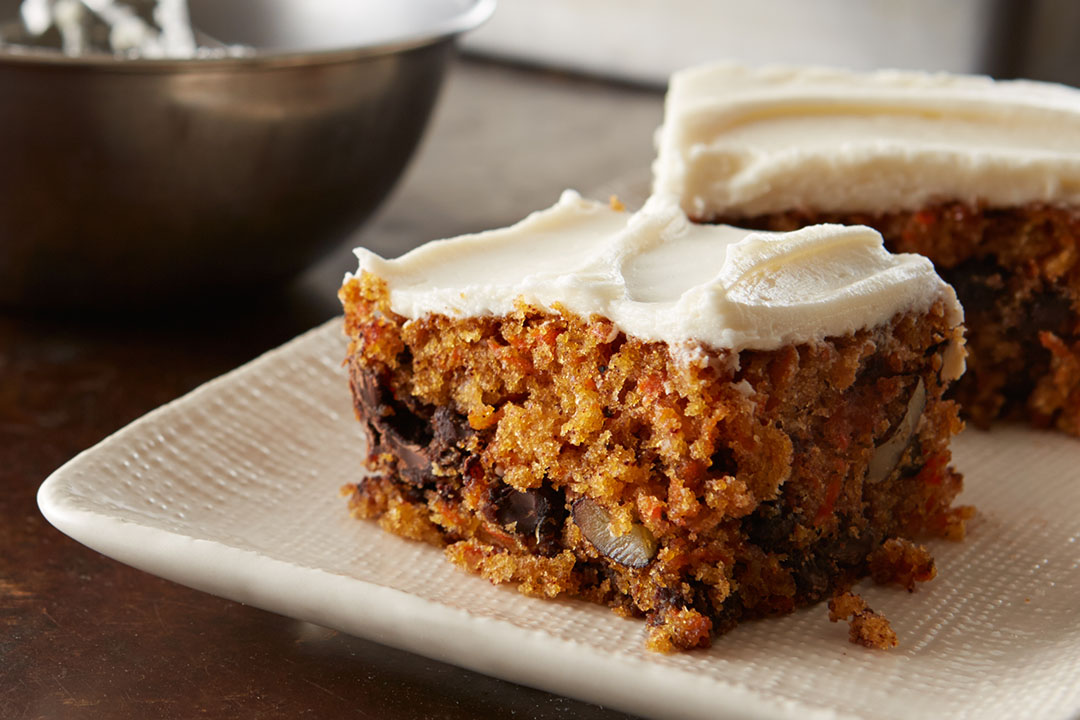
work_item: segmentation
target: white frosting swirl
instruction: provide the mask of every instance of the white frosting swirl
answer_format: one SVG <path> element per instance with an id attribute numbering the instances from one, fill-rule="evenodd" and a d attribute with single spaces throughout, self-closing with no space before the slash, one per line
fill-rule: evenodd
<path id="1" fill-rule="evenodd" d="M 901 311 L 923 312 L 939 298 L 945 298 L 953 325 L 960 324 L 963 315 L 951 288 L 938 278 L 929 261 L 920 256 L 888 254 L 877 231 L 861 226 L 818 225 L 789 233 L 755 232 L 728 226 L 692 224 L 675 204 L 656 196 L 636 215 L 618 211 L 567 190 L 554 207 L 534 213 L 512 227 L 430 243 L 390 261 L 358 247 L 359 270 L 381 277 L 388 285 L 392 311 L 412 320 L 432 313 L 458 317 L 507 314 L 519 299 L 550 310 L 558 304 L 577 315 L 606 317 L 627 334 L 676 346 L 769 350 L 788 344 L 815 341 L 883 324 Z"/>
<path id="2" fill-rule="evenodd" d="M 798 209 L 844 212 L 913 209 L 944 199 L 1004 207 L 1034 202 L 1080 205 L 1080 91 L 1064 86 L 1026 81 L 995 81 L 987 77 L 888 71 L 863 74 L 831 69 L 770 67 L 755 69 L 732 65 L 709 65 L 673 74 L 666 101 L 665 120 L 657 135 L 658 157 L 654 165 L 654 192 L 677 195 L 686 211 L 697 217 L 748 216 Z"/>

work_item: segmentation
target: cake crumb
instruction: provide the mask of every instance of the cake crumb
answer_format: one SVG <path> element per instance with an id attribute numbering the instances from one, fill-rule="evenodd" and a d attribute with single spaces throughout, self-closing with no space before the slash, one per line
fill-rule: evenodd
<path id="1" fill-rule="evenodd" d="M 647 631 L 646 648 L 654 652 L 666 654 L 698 648 L 709 647 L 713 629 L 711 621 L 693 609 L 672 607 L 660 612 L 653 613 L 647 622 Z"/>
<path id="2" fill-rule="evenodd" d="M 622 212 L 626 210 L 625 204 L 619 199 L 617 195 L 613 194 L 609 198 L 609 205 L 611 209 L 618 212 Z"/>
<path id="3" fill-rule="evenodd" d="M 848 592 L 843 592 L 836 595 L 828 602 L 829 614 L 829 618 L 831 622 L 837 622 L 864 611 L 869 608 L 861 596 Z"/>
<path id="4" fill-rule="evenodd" d="M 566 550 L 552 557 L 532 556 L 516 556 L 504 551 L 499 551 L 474 539 L 469 539 L 450 544 L 445 550 L 446 556 L 456 565 L 484 577 L 494 584 L 516 582 L 518 591 L 529 596 L 551 598 L 563 593 L 572 593 L 578 590 L 572 574 L 575 560 L 572 552 Z"/>
<path id="5" fill-rule="evenodd" d="M 881 584 L 896 583 L 906 588 L 909 592 L 913 592 L 916 583 L 929 581 L 936 576 L 936 567 L 933 557 L 925 546 L 916 544 L 904 538 L 889 538 L 868 557 L 871 576 L 876 583 Z"/>
<path id="6" fill-rule="evenodd" d="M 943 538 L 955 542 L 962 541 L 966 536 L 966 522 L 975 516 L 977 510 L 972 506 L 966 505 L 951 508 L 942 515 L 940 533 Z"/>
<path id="7" fill-rule="evenodd" d="M 861 596 L 850 592 L 843 592 L 834 596 L 828 603 L 830 622 L 847 620 L 849 624 L 849 639 L 851 643 L 874 649 L 886 649 L 898 646 L 898 640 L 887 619 L 882 615 L 872 610 Z"/>

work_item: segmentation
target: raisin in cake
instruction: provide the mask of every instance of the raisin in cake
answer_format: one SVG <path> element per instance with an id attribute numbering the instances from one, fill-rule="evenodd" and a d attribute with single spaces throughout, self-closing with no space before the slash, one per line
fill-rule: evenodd
<path id="1" fill-rule="evenodd" d="M 352 512 L 400 535 L 441 545 L 452 561 L 495 582 L 513 581 L 528 595 L 583 597 L 647 620 L 649 648 L 668 651 L 702 646 L 743 619 L 783 614 L 844 589 L 861 576 L 911 585 L 934 575 L 931 561 L 909 539 L 924 533 L 957 537 L 963 533 L 964 510 L 951 506 L 962 481 L 950 466 L 949 439 L 961 428 L 956 405 L 942 395 L 963 370 L 962 314 L 954 294 L 922 256 L 886 253 L 879 235 L 870 228 L 821 225 L 782 234 L 692 223 L 679 208 L 656 197 L 635 215 L 566 192 L 557 204 L 505 229 L 430 243 L 392 261 L 359 248 L 359 270 L 341 288 L 349 344 L 347 367 L 357 417 L 368 431 L 368 474 L 346 487 Z"/>
<path id="2" fill-rule="evenodd" d="M 966 414 L 982 427 L 999 417 L 1026 418 L 1035 424 L 1080 433 L 1080 91 L 1063 86 L 1025 81 L 994 81 L 985 77 L 886 71 L 865 74 L 817 68 L 745 68 L 727 64 L 691 68 L 672 76 L 654 171 L 654 191 L 675 195 L 695 220 L 785 231 L 822 222 L 871 225 L 882 233 L 891 252 L 919 252 L 932 260 L 941 276 L 955 287 L 966 313 L 970 367 L 955 392 Z"/>

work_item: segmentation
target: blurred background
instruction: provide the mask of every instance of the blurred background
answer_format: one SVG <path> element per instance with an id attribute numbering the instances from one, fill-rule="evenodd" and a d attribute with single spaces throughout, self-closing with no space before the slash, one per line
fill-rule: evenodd
<path id="1" fill-rule="evenodd" d="M 779 63 L 834 65 L 860 70 L 891 68 L 988 74 L 1001 78 L 1021 77 L 1076 84 L 1080 75 L 1077 35 L 1080 30 L 1080 4 L 1070 0 L 933 0 L 758 0 L 751 2 L 736 0 L 499 0 L 499 10 L 486 25 L 464 39 L 465 49 L 495 57 L 553 66 L 662 87 L 671 72 L 685 66 L 724 58 L 752 64 Z"/>

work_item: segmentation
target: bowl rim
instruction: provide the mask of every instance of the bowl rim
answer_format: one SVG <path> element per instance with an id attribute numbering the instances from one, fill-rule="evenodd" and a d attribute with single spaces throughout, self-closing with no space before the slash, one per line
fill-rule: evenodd
<path id="1" fill-rule="evenodd" d="M 269 51 L 256 49 L 253 53 L 240 56 L 182 58 L 127 58 L 101 53 L 78 56 L 69 56 L 52 49 L 0 46 L 0 67 L 7 66 L 75 68 L 99 71 L 174 72 L 207 69 L 224 70 L 306 65 L 342 62 L 363 58 L 394 54 L 454 39 L 461 34 L 476 28 L 488 20 L 496 8 L 496 0 L 474 0 L 468 8 L 427 28 L 382 42 L 365 45 L 315 50 L 299 50 Z"/>

